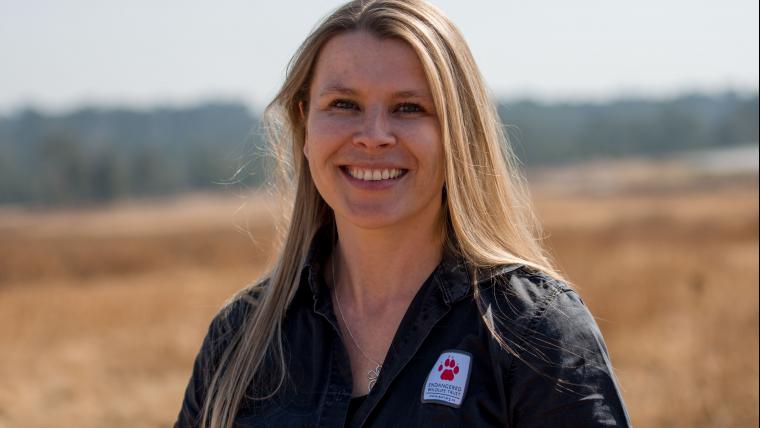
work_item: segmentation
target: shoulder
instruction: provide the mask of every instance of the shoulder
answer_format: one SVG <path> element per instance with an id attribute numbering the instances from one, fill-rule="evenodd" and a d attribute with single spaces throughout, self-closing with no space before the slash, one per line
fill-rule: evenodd
<path id="1" fill-rule="evenodd" d="M 516 426 L 626 426 L 630 425 L 603 337 L 592 315 L 577 292 L 565 282 L 524 266 L 512 269 L 505 269 L 481 281 L 479 289 L 486 321 L 499 346 L 492 351 L 503 355 L 509 384 L 510 408 Z"/>
<path id="2" fill-rule="evenodd" d="M 566 282 L 551 276 L 544 272 L 522 265 L 510 265 L 494 268 L 482 273 L 478 284 L 480 298 L 493 315 L 505 321 L 509 321 L 513 328 L 518 328 L 526 330 L 536 326 L 542 319 L 553 318 L 562 314 L 576 313 L 583 318 L 588 311 L 580 297 Z"/>
<path id="3" fill-rule="evenodd" d="M 208 333 L 204 345 L 205 351 L 214 351 L 220 348 L 224 349 L 231 339 L 241 328 L 251 313 L 258 305 L 267 287 L 268 282 L 266 279 L 249 286 L 241 290 L 230 299 L 227 302 L 219 311 L 212 320 L 209 326 Z"/>
<path id="4" fill-rule="evenodd" d="M 235 295 L 216 315 L 211 322 L 200 349 L 195 359 L 191 376 L 185 394 L 181 409 L 174 427 L 198 426 L 207 391 L 211 384 L 214 375 L 221 362 L 222 357 L 244 324 L 251 311 L 255 309 L 266 286 L 266 280 L 245 288 Z"/>
<path id="5" fill-rule="evenodd" d="M 612 367 L 608 351 L 596 322 L 577 292 L 565 282 L 524 266 L 512 269 L 504 269 L 480 283 L 482 303 L 486 305 L 486 321 L 492 325 L 491 331 L 501 346 L 494 351 L 503 355 L 509 382 L 510 410 L 516 426 L 630 426 L 629 420 Z"/>
<path id="6" fill-rule="evenodd" d="M 509 356 L 524 360 L 538 360 L 542 363 L 562 362 L 571 357 L 582 363 L 604 368 L 610 365 L 608 352 L 600 330 L 593 316 L 578 293 L 566 282 L 529 267 L 520 266 L 515 268 L 503 268 L 480 282 L 480 299 L 486 322 L 491 324 L 491 331 L 498 339 L 513 345 Z"/>
<path id="7" fill-rule="evenodd" d="M 266 288 L 266 280 L 240 290 L 232 299 L 231 297 L 212 319 L 208 327 L 207 333 L 202 343 L 195 362 L 193 377 L 197 377 L 203 384 L 207 384 L 219 366 L 226 351 L 233 346 L 251 313 L 255 310 Z"/>

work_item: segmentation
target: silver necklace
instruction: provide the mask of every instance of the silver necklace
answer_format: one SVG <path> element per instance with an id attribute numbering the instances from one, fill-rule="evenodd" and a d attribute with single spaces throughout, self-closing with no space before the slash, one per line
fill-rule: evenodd
<path id="1" fill-rule="evenodd" d="M 379 362 L 369 357 L 359 345 L 358 342 L 353 335 L 343 314 L 337 290 L 337 283 L 336 279 L 334 257 L 331 260 L 333 289 L 338 310 L 340 316 L 352 342 L 356 348 L 360 351 L 364 358 L 376 365 L 376 367 L 367 372 L 368 386 L 368 394 L 376 383 L 382 368 L 382 363 Z"/>

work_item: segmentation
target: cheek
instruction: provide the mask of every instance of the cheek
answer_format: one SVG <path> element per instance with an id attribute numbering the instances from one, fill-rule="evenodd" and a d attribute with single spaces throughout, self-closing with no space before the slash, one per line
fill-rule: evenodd
<path id="1" fill-rule="evenodd" d="M 307 125 L 307 132 L 319 138 L 345 134 L 351 132 L 361 121 L 358 117 L 349 115 L 333 114 L 323 111 L 315 111 L 310 113 L 310 119 Z"/>
<path id="2" fill-rule="evenodd" d="M 433 173 L 432 174 L 432 179 L 437 187 L 443 187 L 445 182 L 445 173 L 446 169 L 444 152 L 443 147 L 443 143 L 438 137 L 436 132 L 436 136 L 428 148 L 428 155 L 430 160 Z"/>
<path id="3" fill-rule="evenodd" d="M 304 153 L 309 157 L 315 157 L 319 158 L 327 155 L 338 147 L 343 140 L 349 133 L 349 128 L 345 122 L 335 118 L 324 118 L 317 117 L 309 121 L 306 128 L 306 139 L 304 147 Z"/>
<path id="4" fill-rule="evenodd" d="M 410 128 L 404 138 L 412 143 L 414 154 L 418 161 L 429 171 L 433 179 L 441 181 L 445 170 L 445 162 L 443 144 L 437 124 L 437 121 L 428 126 L 422 127 Z"/>

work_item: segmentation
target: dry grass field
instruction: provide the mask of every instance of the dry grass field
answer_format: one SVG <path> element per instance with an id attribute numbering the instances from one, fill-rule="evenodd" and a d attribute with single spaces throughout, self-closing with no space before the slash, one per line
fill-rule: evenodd
<path id="1" fill-rule="evenodd" d="M 235 290 L 258 277 L 271 256 L 272 220 L 276 209 L 265 197 L 197 196 L 168 201 L 124 203 L 102 208 L 35 211 L 0 208 L 0 427 L 169 427 L 178 410 L 191 365 L 211 317 Z M 547 239 L 560 267 L 574 283 L 597 318 L 607 340 L 634 424 L 640 427 L 746 427 L 758 425 L 758 183 L 756 174 L 738 178 L 692 179 L 681 173 L 655 174 L 635 168 L 617 168 L 615 186 L 609 186 L 609 176 L 568 171 L 536 178 L 534 190 L 538 211 L 545 224 Z M 582 177 L 569 186 L 568 177 Z"/>

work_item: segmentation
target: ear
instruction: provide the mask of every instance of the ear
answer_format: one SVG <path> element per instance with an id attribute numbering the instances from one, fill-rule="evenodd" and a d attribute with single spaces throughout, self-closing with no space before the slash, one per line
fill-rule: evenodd
<path id="1" fill-rule="evenodd" d="M 304 155 L 308 160 L 308 138 L 306 122 L 306 109 L 307 107 L 305 102 L 302 100 L 298 102 L 298 106 L 304 128 L 304 140 L 303 151 Z"/>
<path id="2" fill-rule="evenodd" d="M 305 107 L 304 101 L 299 101 L 298 104 L 299 109 L 301 117 L 301 120 L 304 121 L 306 120 L 306 116 Z"/>

